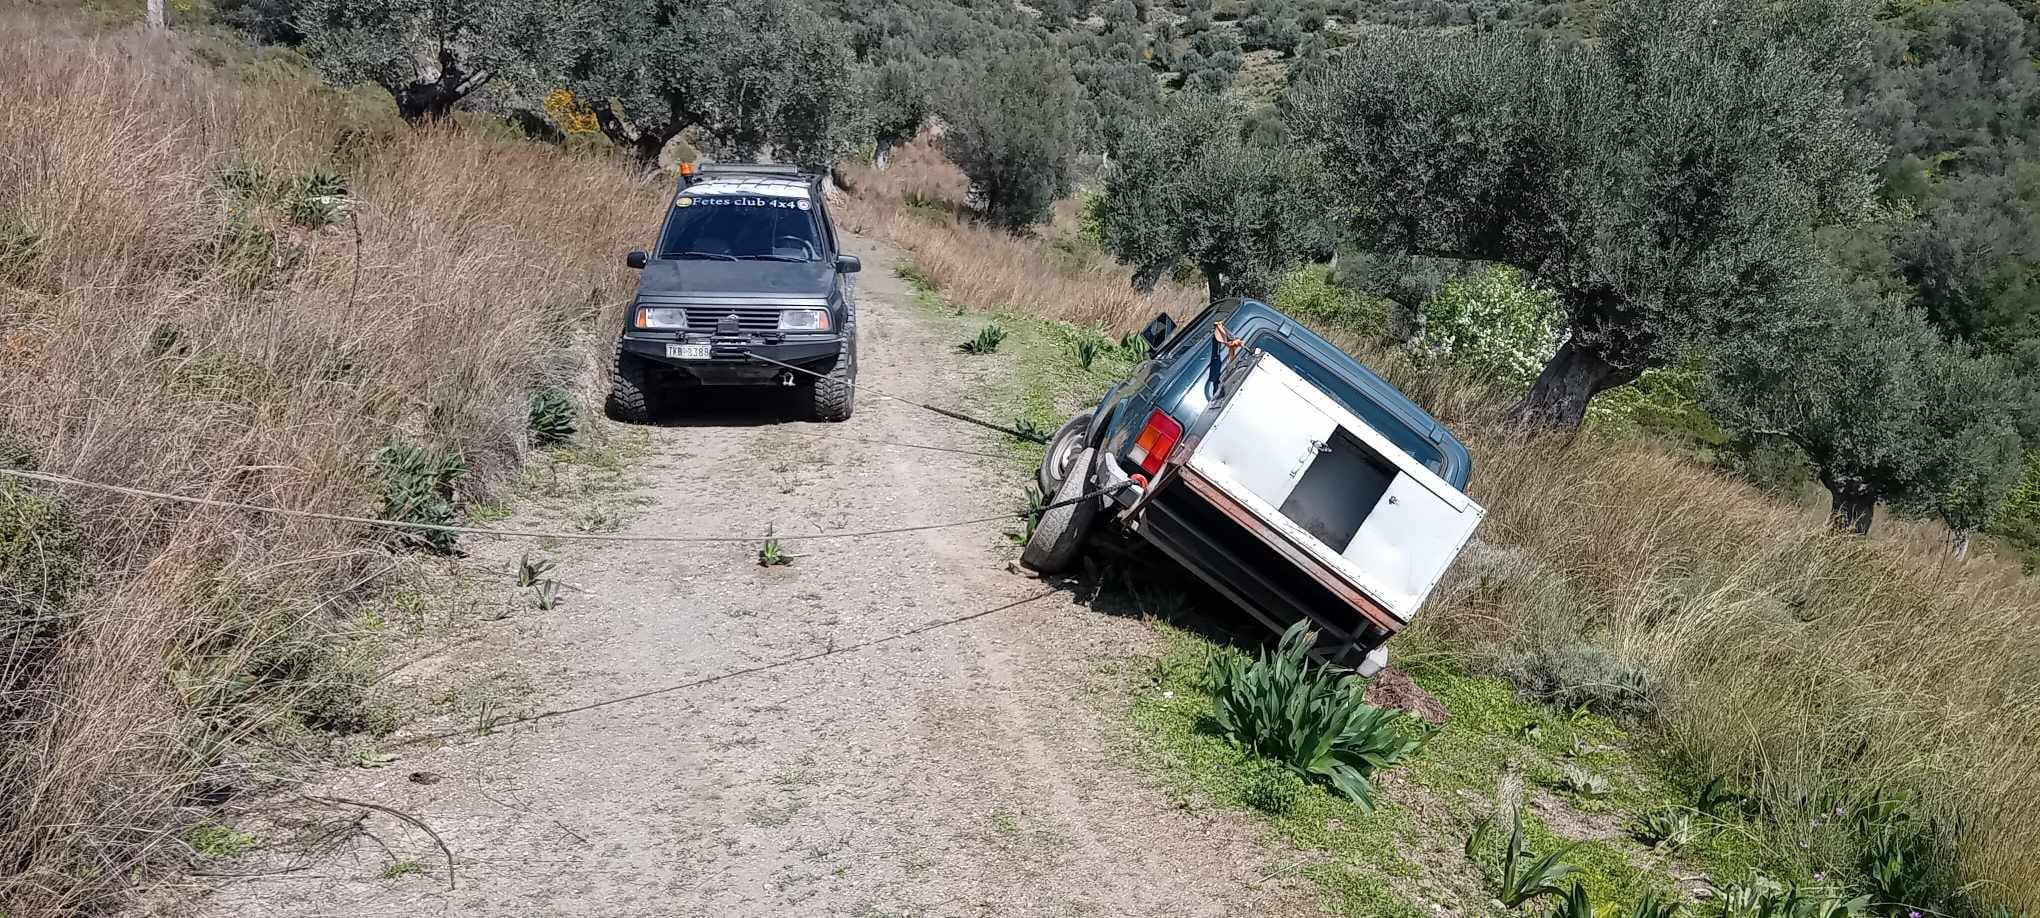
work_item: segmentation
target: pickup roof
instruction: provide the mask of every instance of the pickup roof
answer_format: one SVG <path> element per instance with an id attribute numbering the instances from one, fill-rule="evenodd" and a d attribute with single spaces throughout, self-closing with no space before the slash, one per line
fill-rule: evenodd
<path id="1" fill-rule="evenodd" d="M 1162 315 L 1143 332 L 1152 356 L 1090 409 L 1069 420 L 1052 440 L 1036 476 L 1056 505 L 1099 490 L 1108 493 L 1047 511 L 1030 539 L 1022 561 L 1048 574 L 1068 568 L 1095 526 L 1103 521 L 1156 547 L 1277 633 L 1306 617 L 1326 636 L 1316 644 L 1327 660 L 1371 673 L 1386 661 L 1380 645 L 1407 625 L 1486 513 L 1464 493 L 1472 465 L 1466 449 L 1447 429 L 1380 377 L 1294 319 L 1259 301 L 1234 299 L 1215 304 L 1179 331 Z"/>

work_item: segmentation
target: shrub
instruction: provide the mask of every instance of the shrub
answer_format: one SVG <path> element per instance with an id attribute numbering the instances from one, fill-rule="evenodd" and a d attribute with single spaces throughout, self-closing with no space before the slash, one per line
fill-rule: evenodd
<path id="1" fill-rule="evenodd" d="M 959 349 L 965 353 L 977 355 L 989 354 L 995 352 L 1006 336 L 1005 330 L 994 322 L 984 327 L 972 338 L 959 345 Z"/>
<path id="2" fill-rule="evenodd" d="M 1403 735 L 1400 713 L 1372 707 L 1363 702 L 1364 680 L 1307 659 L 1316 636 L 1301 621 L 1286 631 L 1273 655 L 1264 650 L 1251 659 L 1231 652 L 1214 657 L 1208 675 L 1213 687 L 1213 719 L 1218 729 L 1238 747 L 1282 765 L 1304 779 L 1322 780 L 1361 807 L 1371 807 L 1370 774 L 1398 763 L 1417 750 L 1420 741 Z"/>
<path id="3" fill-rule="evenodd" d="M 384 484 L 382 519 L 444 526 L 456 523 L 455 485 L 468 471 L 465 461 L 456 453 L 438 451 L 406 443 L 393 443 L 377 453 Z M 452 552 L 457 534 L 442 530 L 403 530 L 405 537 L 436 552 Z"/>
<path id="4" fill-rule="evenodd" d="M 545 386 L 533 391 L 529 401 L 529 424 L 533 445 L 543 448 L 561 445 L 570 441 L 576 432 L 577 407 L 570 393 L 558 386 Z"/>
<path id="5" fill-rule="evenodd" d="M 1249 758 L 1248 771 L 1239 790 L 1241 801 L 1258 811 L 1277 816 L 1288 813 L 1303 795 L 1307 786 L 1296 773 L 1281 765 L 1257 758 Z"/>
<path id="6" fill-rule="evenodd" d="M 1646 718 L 1656 711 L 1656 679 L 1645 667 L 1623 660 L 1615 652 L 1594 645 L 1539 642 L 1506 655 L 1501 662 L 1501 672 L 1527 696 L 1564 709 L 1584 708 L 1596 714 L 1634 721 Z"/>
<path id="7" fill-rule="evenodd" d="M 1447 361 L 1503 376 L 1527 384 L 1557 349 L 1561 311 L 1554 296 L 1517 269 L 1497 266 L 1479 274 L 1452 279 L 1420 307 L 1424 318 L 1423 347 Z"/>
<path id="8" fill-rule="evenodd" d="M 1385 301 L 1356 290 L 1341 286 L 1334 281 L 1328 268 L 1312 265 L 1291 271 L 1282 278 L 1270 295 L 1271 304 L 1322 332 L 1336 331 L 1364 338 L 1380 338 L 1388 331 L 1388 306 Z"/>

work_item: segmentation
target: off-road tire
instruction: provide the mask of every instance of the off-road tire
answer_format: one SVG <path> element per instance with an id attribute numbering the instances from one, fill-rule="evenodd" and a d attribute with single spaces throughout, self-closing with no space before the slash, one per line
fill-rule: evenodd
<path id="1" fill-rule="evenodd" d="M 1090 490 L 1090 472 L 1096 453 L 1096 449 L 1084 447 L 1070 467 L 1071 473 L 1064 478 L 1048 503 L 1063 504 L 1042 514 L 1023 550 L 1021 562 L 1028 567 L 1044 574 L 1056 574 L 1068 569 L 1076 559 L 1095 522 L 1099 507 L 1098 499 L 1076 500 Z"/>
<path id="2" fill-rule="evenodd" d="M 614 351 L 609 393 L 605 400 L 605 412 L 609 418 L 626 423 L 645 424 L 651 420 L 651 405 L 650 398 L 651 382 L 649 368 L 643 359 L 624 350 L 620 337 Z"/>
<path id="3" fill-rule="evenodd" d="M 1078 450 L 1086 446 L 1096 446 L 1086 441 L 1094 414 L 1094 410 L 1088 409 L 1081 412 L 1064 424 L 1049 441 L 1037 470 L 1037 485 L 1042 496 L 1052 494 L 1057 491 Z"/>
<path id="4" fill-rule="evenodd" d="M 811 400 L 810 411 L 813 419 L 838 423 L 851 417 L 854 405 L 856 368 L 855 326 L 855 310 L 846 310 L 843 341 L 836 362 L 824 378 L 815 378 L 809 387 Z"/>

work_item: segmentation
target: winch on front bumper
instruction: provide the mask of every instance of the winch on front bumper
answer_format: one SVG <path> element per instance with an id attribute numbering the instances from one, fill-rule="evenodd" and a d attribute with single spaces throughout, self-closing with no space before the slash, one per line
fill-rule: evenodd
<path id="1" fill-rule="evenodd" d="M 631 328 L 622 335 L 622 349 L 669 373 L 705 385 L 788 385 L 805 381 L 792 372 L 759 357 L 826 374 L 845 349 L 840 331 L 789 331 L 780 328 L 782 314 L 790 310 L 804 311 L 823 310 L 833 321 L 834 311 L 821 304 L 727 305 L 643 300 L 637 305 L 659 309 L 667 315 L 684 312 L 685 328 Z"/>

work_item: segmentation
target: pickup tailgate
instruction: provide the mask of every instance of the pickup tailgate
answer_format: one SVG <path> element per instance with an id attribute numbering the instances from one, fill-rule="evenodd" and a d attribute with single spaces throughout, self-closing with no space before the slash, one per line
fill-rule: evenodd
<path id="1" fill-rule="evenodd" d="M 1227 394 L 1207 412 L 1175 458 L 1206 499 L 1234 502 L 1223 510 L 1237 519 L 1244 513 L 1262 524 L 1256 534 L 1320 579 L 1337 578 L 1344 594 L 1355 590 L 1395 619 L 1388 631 L 1408 623 L 1484 517 L 1485 510 L 1276 359 L 1258 351 L 1240 355 L 1242 365 L 1227 374 Z"/>

